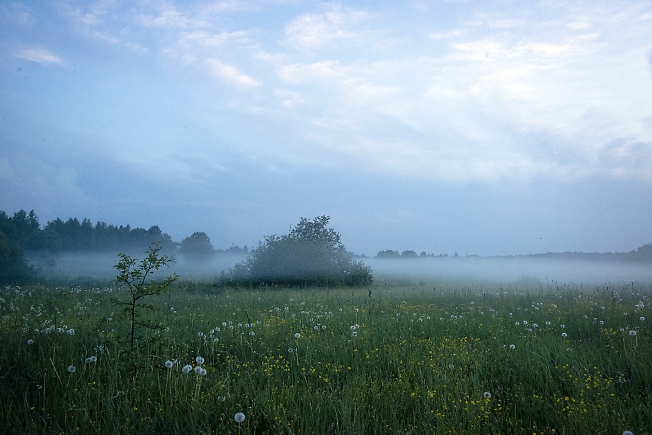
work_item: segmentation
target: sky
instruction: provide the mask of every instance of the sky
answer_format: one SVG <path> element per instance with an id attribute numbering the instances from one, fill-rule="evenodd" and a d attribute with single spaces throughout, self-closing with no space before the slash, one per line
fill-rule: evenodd
<path id="1" fill-rule="evenodd" d="M 42 225 L 53 219 L 75 217 L 134 227 L 158 226 L 178 241 L 198 230 L 208 233 L 216 249 L 256 244 L 266 235 L 285 233 L 302 218 L 329 215 L 347 250 L 368 255 L 387 249 L 446 254 L 503 255 L 569 251 L 624 252 L 652 242 L 652 4 L 648 1 L 425 1 L 326 1 L 270 0 L 175 1 L 63 0 L 0 3 L 0 209 L 10 214 L 22 209 L 35 211 Z"/>

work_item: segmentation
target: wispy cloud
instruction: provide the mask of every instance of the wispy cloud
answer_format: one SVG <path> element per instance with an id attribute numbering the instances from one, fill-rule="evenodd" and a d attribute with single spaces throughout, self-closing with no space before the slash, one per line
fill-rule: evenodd
<path id="1" fill-rule="evenodd" d="M 26 49 L 21 49 L 14 52 L 15 57 L 27 60 L 38 63 L 44 65 L 63 64 L 63 60 L 58 56 L 46 49 L 40 48 L 24 48 Z"/>
<path id="2" fill-rule="evenodd" d="M 352 26 L 368 15 L 362 11 L 343 10 L 335 8 L 328 12 L 320 14 L 313 14 L 309 13 L 301 15 L 290 22 L 285 26 L 285 33 L 288 43 L 293 46 L 300 49 L 309 50 L 316 49 L 336 43 L 357 38 L 362 34 L 352 29 Z"/>
<path id="3" fill-rule="evenodd" d="M 243 73 L 236 68 L 232 66 L 225 64 L 218 60 L 214 59 L 208 59 L 206 62 L 210 69 L 212 75 L 219 80 L 227 83 L 245 87 L 252 87 L 260 85 L 255 79 Z"/>

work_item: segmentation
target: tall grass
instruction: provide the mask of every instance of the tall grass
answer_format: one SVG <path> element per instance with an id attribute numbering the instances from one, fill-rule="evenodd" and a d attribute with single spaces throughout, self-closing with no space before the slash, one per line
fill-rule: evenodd
<path id="1" fill-rule="evenodd" d="M 650 349 L 650 285 L 635 283 L 593 287 L 564 285 L 522 287 L 484 283 L 415 283 L 401 282 L 361 289 L 236 290 L 181 283 L 168 295 L 153 297 L 155 319 L 168 326 L 159 337 L 140 348 L 143 365 L 134 379 L 121 351 L 130 326 L 109 301 L 116 294 L 112 287 L 8 287 L 0 290 L 0 417 L 3 433 L 368 433 L 437 433 L 618 434 L 628 429 L 640 435 L 652 428 L 652 353 Z M 246 414 L 243 423 L 233 420 L 237 412 Z M 198 366 L 206 370 L 204 377 L 193 370 Z M 182 373 L 185 365 L 192 365 L 191 373 Z"/>

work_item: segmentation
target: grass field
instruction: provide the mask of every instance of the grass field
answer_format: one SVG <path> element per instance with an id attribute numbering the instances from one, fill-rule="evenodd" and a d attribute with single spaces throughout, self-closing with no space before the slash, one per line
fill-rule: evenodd
<path id="1" fill-rule="evenodd" d="M 622 434 L 626 429 L 638 435 L 652 432 L 652 352 L 650 344 L 650 284 L 638 283 L 584 286 L 558 284 L 521 286 L 473 282 L 379 282 L 366 289 L 225 289 L 201 283 L 180 283 L 166 295 L 152 298 L 152 320 L 164 326 L 161 332 L 154 331 L 141 341 L 138 354 L 132 357 L 139 367 L 134 379 L 125 342 L 130 326 L 111 299 L 121 295 L 112 286 L 46 287 L 5 287 L 0 292 L 0 419 L 3 433 L 280 433 L 531 434 Z"/>

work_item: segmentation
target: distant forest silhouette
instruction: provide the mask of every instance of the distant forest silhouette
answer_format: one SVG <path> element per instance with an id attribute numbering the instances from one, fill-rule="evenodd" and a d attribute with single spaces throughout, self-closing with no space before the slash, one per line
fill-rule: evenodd
<path id="1" fill-rule="evenodd" d="M 4 211 L 0 211 L 0 252 L 14 256 L 20 251 L 57 253 L 75 251 L 114 252 L 143 252 L 153 243 L 160 243 L 163 252 L 183 252 L 185 246 L 207 255 L 217 253 L 248 254 L 248 247 L 233 246 L 224 250 L 214 250 L 207 235 L 203 233 L 195 233 L 180 242 L 176 242 L 156 225 L 149 228 L 133 228 L 129 225 L 113 225 L 98 221 L 94 226 L 88 217 L 83 219 L 70 218 L 65 221 L 59 218 L 48 222 L 41 228 L 38 217 L 33 210 L 28 213 L 24 210 L 20 210 L 10 217 Z M 582 252 L 556 252 L 511 256 L 501 256 L 501 258 L 520 258 L 566 260 L 635 262 L 652 263 L 652 242 L 629 252 L 586 253 Z M 462 257 L 456 253 L 450 257 L 446 254 L 434 254 L 423 252 L 419 254 L 412 250 L 399 251 L 384 250 L 377 253 L 376 258 L 383 259 L 455 258 L 477 257 L 475 255 Z"/>
<path id="2" fill-rule="evenodd" d="M 154 243 L 160 243 L 163 252 L 176 251 L 191 243 L 183 243 L 200 239 L 204 242 L 201 247 L 205 252 L 207 247 L 211 250 L 214 249 L 205 233 L 195 233 L 180 242 L 173 241 L 170 235 L 161 231 L 158 226 L 152 226 L 148 229 L 140 228 L 133 228 L 129 225 L 123 225 L 117 226 L 98 221 L 94 226 L 88 218 L 81 220 L 74 218 L 70 218 L 65 221 L 59 218 L 48 222 L 41 228 L 38 217 L 33 210 L 28 213 L 24 210 L 20 210 L 10 217 L 4 211 L 0 211 L 0 231 L 7 243 L 19 246 L 24 251 L 68 252 L 75 251 L 116 252 L 120 251 L 129 252 L 143 252 Z M 213 250 L 217 253 L 226 253 L 247 254 L 249 248 L 234 246 L 225 250 Z"/>
<path id="3" fill-rule="evenodd" d="M 627 252 L 588 253 L 580 252 L 562 252 L 560 253 L 552 252 L 533 254 L 502 256 L 492 256 L 486 258 L 500 258 L 515 259 L 519 258 L 534 259 L 552 259 L 562 261 L 595 261 L 652 263 L 652 244 L 645 244 L 634 250 Z M 401 252 L 393 250 L 383 250 L 378 252 L 375 258 L 382 259 L 397 259 L 397 260 L 426 258 L 467 258 L 480 257 L 477 255 L 468 255 L 461 257 L 456 253 L 451 257 L 446 254 L 441 254 L 437 255 L 429 253 L 423 252 L 417 256 L 416 251 L 408 250 Z"/>

